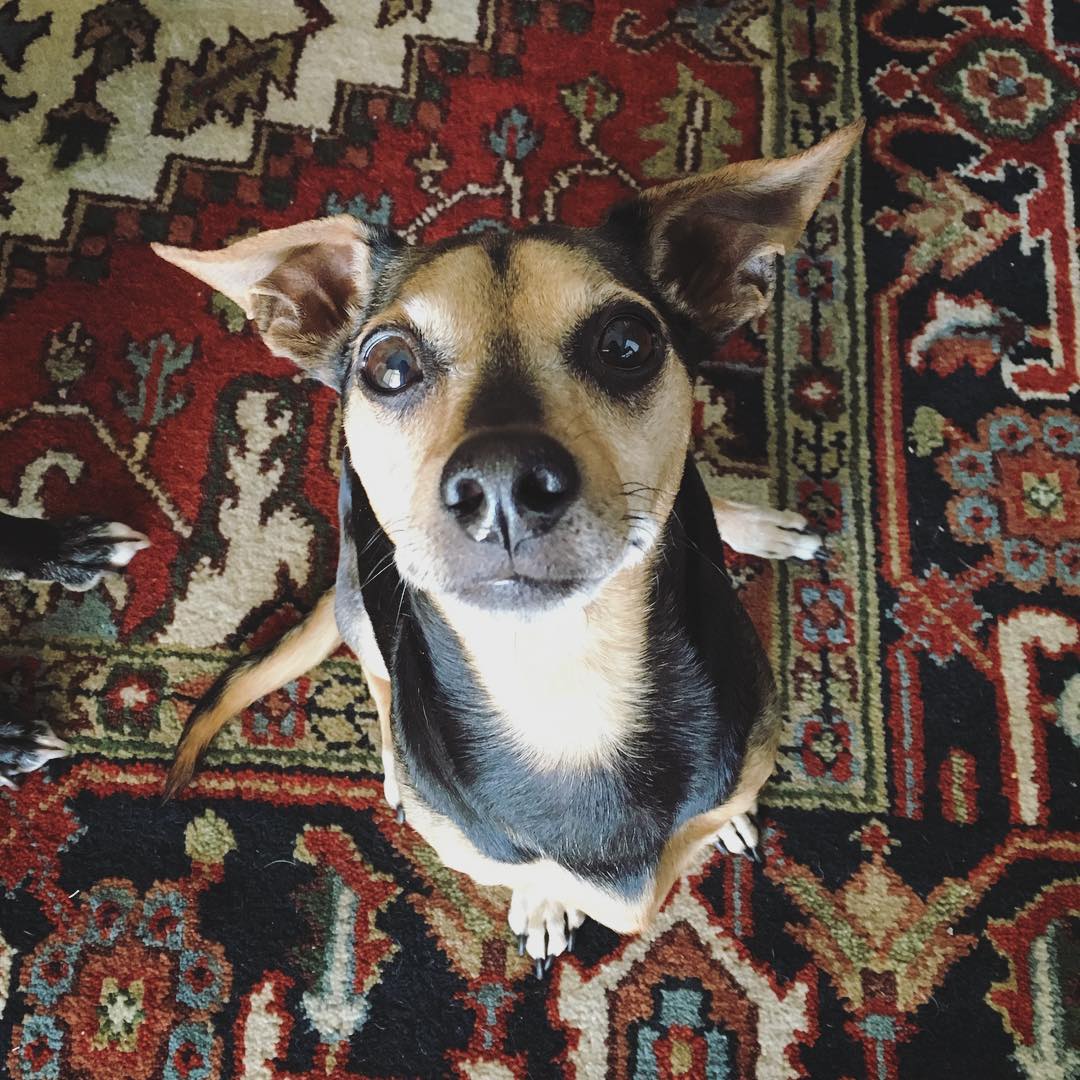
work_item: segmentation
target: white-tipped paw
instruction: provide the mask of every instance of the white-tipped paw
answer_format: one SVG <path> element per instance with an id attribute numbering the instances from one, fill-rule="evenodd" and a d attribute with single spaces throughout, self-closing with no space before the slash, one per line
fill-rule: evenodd
<path id="1" fill-rule="evenodd" d="M 821 537 L 807 531 L 808 522 L 804 516 L 795 512 L 724 500 L 713 500 L 714 515 L 722 539 L 737 552 L 770 559 L 784 559 L 793 558 L 808 560 L 817 556 L 822 549 Z"/>
<path id="2" fill-rule="evenodd" d="M 753 818 L 748 813 L 735 816 L 719 830 L 716 839 L 716 847 L 724 853 L 743 855 L 757 862 L 761 862 L 758 847 L 760 837 L 758 828 Z"/>
<path id="3" fill-rule="evenodd" d="M 125 568 L 137 552 L 148 547 L 151 543 L 145 535 L 120 522 L 100 521 L 89 516 L 45 523 L 50 530 L 49 545 L 43 553 L 40 567 L 27 573 L 27 577 L 58 582 L 73 591 L 85 591 L 95 586 L 105 572 L 117 572 Z"/>
<path id="4" fill-rule="evenodd" d="M 554 957 L 573 948 L 575 933 L 584 920 L 584 915 L 576 909 L 567 907 L 561 902 L 520 889 L 515 889 L 512 895 L 508 918 L 509 926 L 518 939 L 519 952 L 533 957 L 537 978 L 541 977 L 550 967 Z"/>
<path id="5" fill-rule="evenodd" d="M 104 541 L 107 546 L 107 560 L 114 569 L 125 568 L 137 552 L 150 546 L 150 539 L 145 535 L 120 522 L 108 522 L 90 534 L 93 539 Z"/>

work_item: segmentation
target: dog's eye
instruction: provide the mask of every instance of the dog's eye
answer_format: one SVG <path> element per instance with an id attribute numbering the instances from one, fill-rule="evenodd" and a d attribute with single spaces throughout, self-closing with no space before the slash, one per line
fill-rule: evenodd
<path id="1" fill-rule="evenodd" d="M 656 349 L 655 334 L 644 320 L 635 315 L 625 314 L 611 319 L 601 332 L 597 348 L 599 357 L 606 365 L 626 371 L 634 370 L 645 366 L 653 357 Z"/>
<path id="2" fill-rule="evenodd" d="M 377 392 L 391 394 L 401 391 L 422 379 L 422 369 L 413 343 L 400 333 L 388 332 L 375 337 L 365 345 L 361 356 L 362 374 L 367 383 Z"/>

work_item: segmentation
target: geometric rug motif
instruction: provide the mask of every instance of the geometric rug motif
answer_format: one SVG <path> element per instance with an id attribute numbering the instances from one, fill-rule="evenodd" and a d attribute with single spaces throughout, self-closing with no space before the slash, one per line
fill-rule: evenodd
<path id="1" fill-rule="evenodd" d="M 86 593 L 0 582 L 0 692 L 51 722 L 76 752 L 0 796 L 0 1065 L 12 1077 L 712 1076 L 1045 1077 L 1080 1074 L 1076 986 L 1080 952 L 1080 825 L 1075 787 L 1080 746 L 1080 299 L 1077 294 L 1078 39 L 1064 6 L 1021 0 L 945 5 L 904 0 L 683 0 L 677 3 L 404 0 L 165 3 L 161 0 L 8 0 L 0 12 L 0 508 L 56 515 L 102 509 L 152 537 L 127 574 Z M 796 152 L 860 113 L 869 119 L 866 139 L 781 267 L 773 309 L 715 351 L 695 387 L 695 456 L 712 492 L 801 510 L 826 540 L 826 559 L 783 567 L 729 554 L 730 569 L 774 659 L 785 721 L 779 769 L 764 799 L 764 868 L 714 855 L 691 870 L 646 936 L 624 940 L 591 923 L 544 983 L 535 982 L 505 928 L 506 896 L 448 871 L 383 802 L 374 711 L 355 659 L 345 651 L 254 706 L 220 735 L 191 791 L 164 807 L 158 799 L 173 745 L 194 703 L 235 653 L 275 638 L 334 580 L 340 421 L 337 399 L 267 353 L 226 298 L 178 275 L 149 252 L 150 240 L 204 247 L 324 214 L 350 214 L 418 241 L 542 220 L 586 225 L 638 188 L 745 157 Z"/>

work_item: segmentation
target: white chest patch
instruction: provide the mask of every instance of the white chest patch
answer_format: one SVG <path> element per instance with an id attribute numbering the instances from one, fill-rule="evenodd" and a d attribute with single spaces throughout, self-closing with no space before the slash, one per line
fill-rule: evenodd
<path id="1" fill-rule="evenodd" d="M 645 663 L 646 599 L 635 584 L 614 583 L 586 608 L 566 608 L 529 620 L 456 609 L 447 613 L 459 635 L 479 681 L 488 694 L 493 710 L 501 718 L 507 735 L 538 769 L 599 764 L 624 751 L 639 719 L 638 706 L 650 683 Z"/>

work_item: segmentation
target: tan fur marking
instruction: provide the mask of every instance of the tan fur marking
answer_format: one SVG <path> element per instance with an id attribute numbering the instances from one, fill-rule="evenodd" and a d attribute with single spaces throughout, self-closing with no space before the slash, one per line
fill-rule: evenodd
<path id="1" fill-rule="evenodd" d="M 510 299 L 510 323 L 522 337 L 527 353 L 550 351 L 560 343 L 563 335 L 596 307 L 623 295 L 649 306 L 644 299 L 625 289 L 606 272 L 601 265 L 584 252 L 544 240 L 523 238 L 513 246 L 507 274 Z"/>
<path id="2" fill-rule="evenodd" d="M 219 730 L 233 717 L 253 702 L 303 674 L 329 656 L 341 643 L 334 614 L 334 589 L 323 595 L 306 618 L 282 637 L 273 650 L 253 667 L 239 669 L 213 707 L 204 713 L 193 715 L 181 738 L 166 784 L 165 798 L 171 797 L 189 782 L 201 757 Z"/>
<path id="3" fill-rule="evenodd" d="M 384 795 L 388 804 L 395 809 L 401 805 L 401 796 L 397 771 L 391 722 L 392 702 L 392 686 L 389 680 L 373 674 L 362 661 L 361 668 L 371 697 L 376 707 L 380 732 L 380 750 L 384 774 Z"/>
<path id="4" fill-rule="evenodd" d="M 735 794 L 725 803 L 688 821 L 667 843 L 654 879 L 652 901 L 647 922 L 653 918 L 677 880 L 683 875 L 702 849 L 712 844 L 721 828 L 738 815 L 753 811 L 759 792 L 769 778 L 775 765 L 776 745 L 752 747 L 748 750 Z"/>

